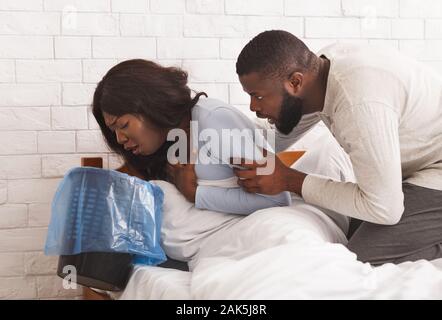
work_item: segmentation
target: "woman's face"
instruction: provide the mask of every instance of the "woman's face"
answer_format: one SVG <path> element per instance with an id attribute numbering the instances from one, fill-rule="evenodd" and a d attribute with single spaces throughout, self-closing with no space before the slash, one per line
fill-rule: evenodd
<path id="1" fill-rule="evenodd" d="M 120 144 L 127 150 L 129 150 L 136 155 L 140 154 L 143 155 L 150 155 L 156 152 L 166 140 L 168 130 L 164 128 L 159 128 L 150 121 L 141 117 L 131 114 L 126 114 L 119 117 L 103 112 L 103 117 L 108 128 L 115 133 L 117 141 Z"/>

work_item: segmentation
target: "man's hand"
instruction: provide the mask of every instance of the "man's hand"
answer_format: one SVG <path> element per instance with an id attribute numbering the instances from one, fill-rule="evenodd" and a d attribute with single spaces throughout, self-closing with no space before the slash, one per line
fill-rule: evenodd
<path id="1" fill-rule="evenodd" d="M 177 164 L 175 165 L 167 164 L 167 172 L 169 179 L 185 197 L 189 201 L 193 203 L 195 202 L 195 198 L 197 185 L 197 179 L 194 168 L 194 164 Z"/>
<path id="2" fill-rule="evenodd" d="M 244 188 L 245 191 L 252 193 L 257 193 L 269 195 L 274 195 L 286 191 L 295 192 L 301 196 L 302 184 L 306 175 L 298 171 L 291 169 L 283 164 L 281 160 L 276 156 L 272 155 L 274 159 L 270 160 L 276 162 L 275 163 L 273 172 L 267 175 L 257 175 L 257 168 L 264 167 L 268 164 L 259 164 L 254 161 L 250 165 L 250 160 L 241 159 L 239 166 L 243 167 L 245 169 L 240 169 L 234 168 L 234 172 L 238 178 L 238 185 Z M 238 164 L 231 159 L 230 159 L 231 164 Z M 270 157 L 266 157 L 269 161 Z M 267 152 L 264 153 L 266 156 Z"/>

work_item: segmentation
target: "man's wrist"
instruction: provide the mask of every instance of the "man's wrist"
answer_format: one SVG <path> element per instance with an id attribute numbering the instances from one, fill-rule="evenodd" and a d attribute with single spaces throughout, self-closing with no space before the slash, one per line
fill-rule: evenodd
<path id="1" fill-rule="evenodd" d="M 286 176 L 287 186 L 287 191 L 289 191 L 297 194 L 301 196 L 302 196 L 302 186 L 307 175 L 307 174 L 301 172 L 293 169 L 289 169 Z"/>

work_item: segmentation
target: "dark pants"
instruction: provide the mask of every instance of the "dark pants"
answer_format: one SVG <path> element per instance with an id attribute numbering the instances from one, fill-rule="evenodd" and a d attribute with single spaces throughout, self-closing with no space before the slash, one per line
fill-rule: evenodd
<path id="1" fill-rule="evenodd" d="M 373 265 L 380 265 L 386 263 L 399 263 L 407 261 L 415 261 L 421 259 L 431 260 L 439 258 L 442 258 L 442 191 L 435 190 L 417 186 L 407 183 L 403 183 L 404 201 L 405 210 L 399 223 L 395 225 L 381 225 L 352 219 L 350 226 L 348 249 L 357 254 L 358 260 L 371 263 Z"/>

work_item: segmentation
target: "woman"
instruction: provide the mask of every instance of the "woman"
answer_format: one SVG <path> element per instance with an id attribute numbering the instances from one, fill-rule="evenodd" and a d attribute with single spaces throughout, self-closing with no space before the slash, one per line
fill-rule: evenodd
<path id="1" fill-rule="evenodd" d="M 156 179 L 164 180 L 174 183 L 184 196 L 198 208 L 230 213 L 248 214 L 262 208 L 289 205 L 291 200 L 289 192 L 271 196 L 248 193 L 230 182 L 236 181 L 232 167 L 226 161 L 226 156 L 251 158 L 250 144 L 254 145 L 253 138 L 247 137 L 245 150 L 238 150 L 222 142 L 223 156 L 210 139 L 198 141 L 198 150 L 211 159 L 213 163 L 180 164 L 172 166 L 168 163 L 167 156 L 168 150 L 176 141 L 167 141 L 168 134 L 174 129 L 181 129 L 186 133 L 187 143 L 187 153 L 190 154 L 190 122 L 197 121 L 199 134 L 205 129 L 215 130 L 221 138 L 223 129 L 255 129 L 253 123 L 238 110 L 217 100 L 205 98 L 206 93 L 198 93 L 193 99 L 187 83 L 187 73 L 178 68 L 161 66 L 153 62 L 144 60 L 129 60 L 112 67 L 97 86 L 93 100 L 93 113 L 110 148 L 123 157 L 127 165 L 135 169 L 147 180 Z"/>

